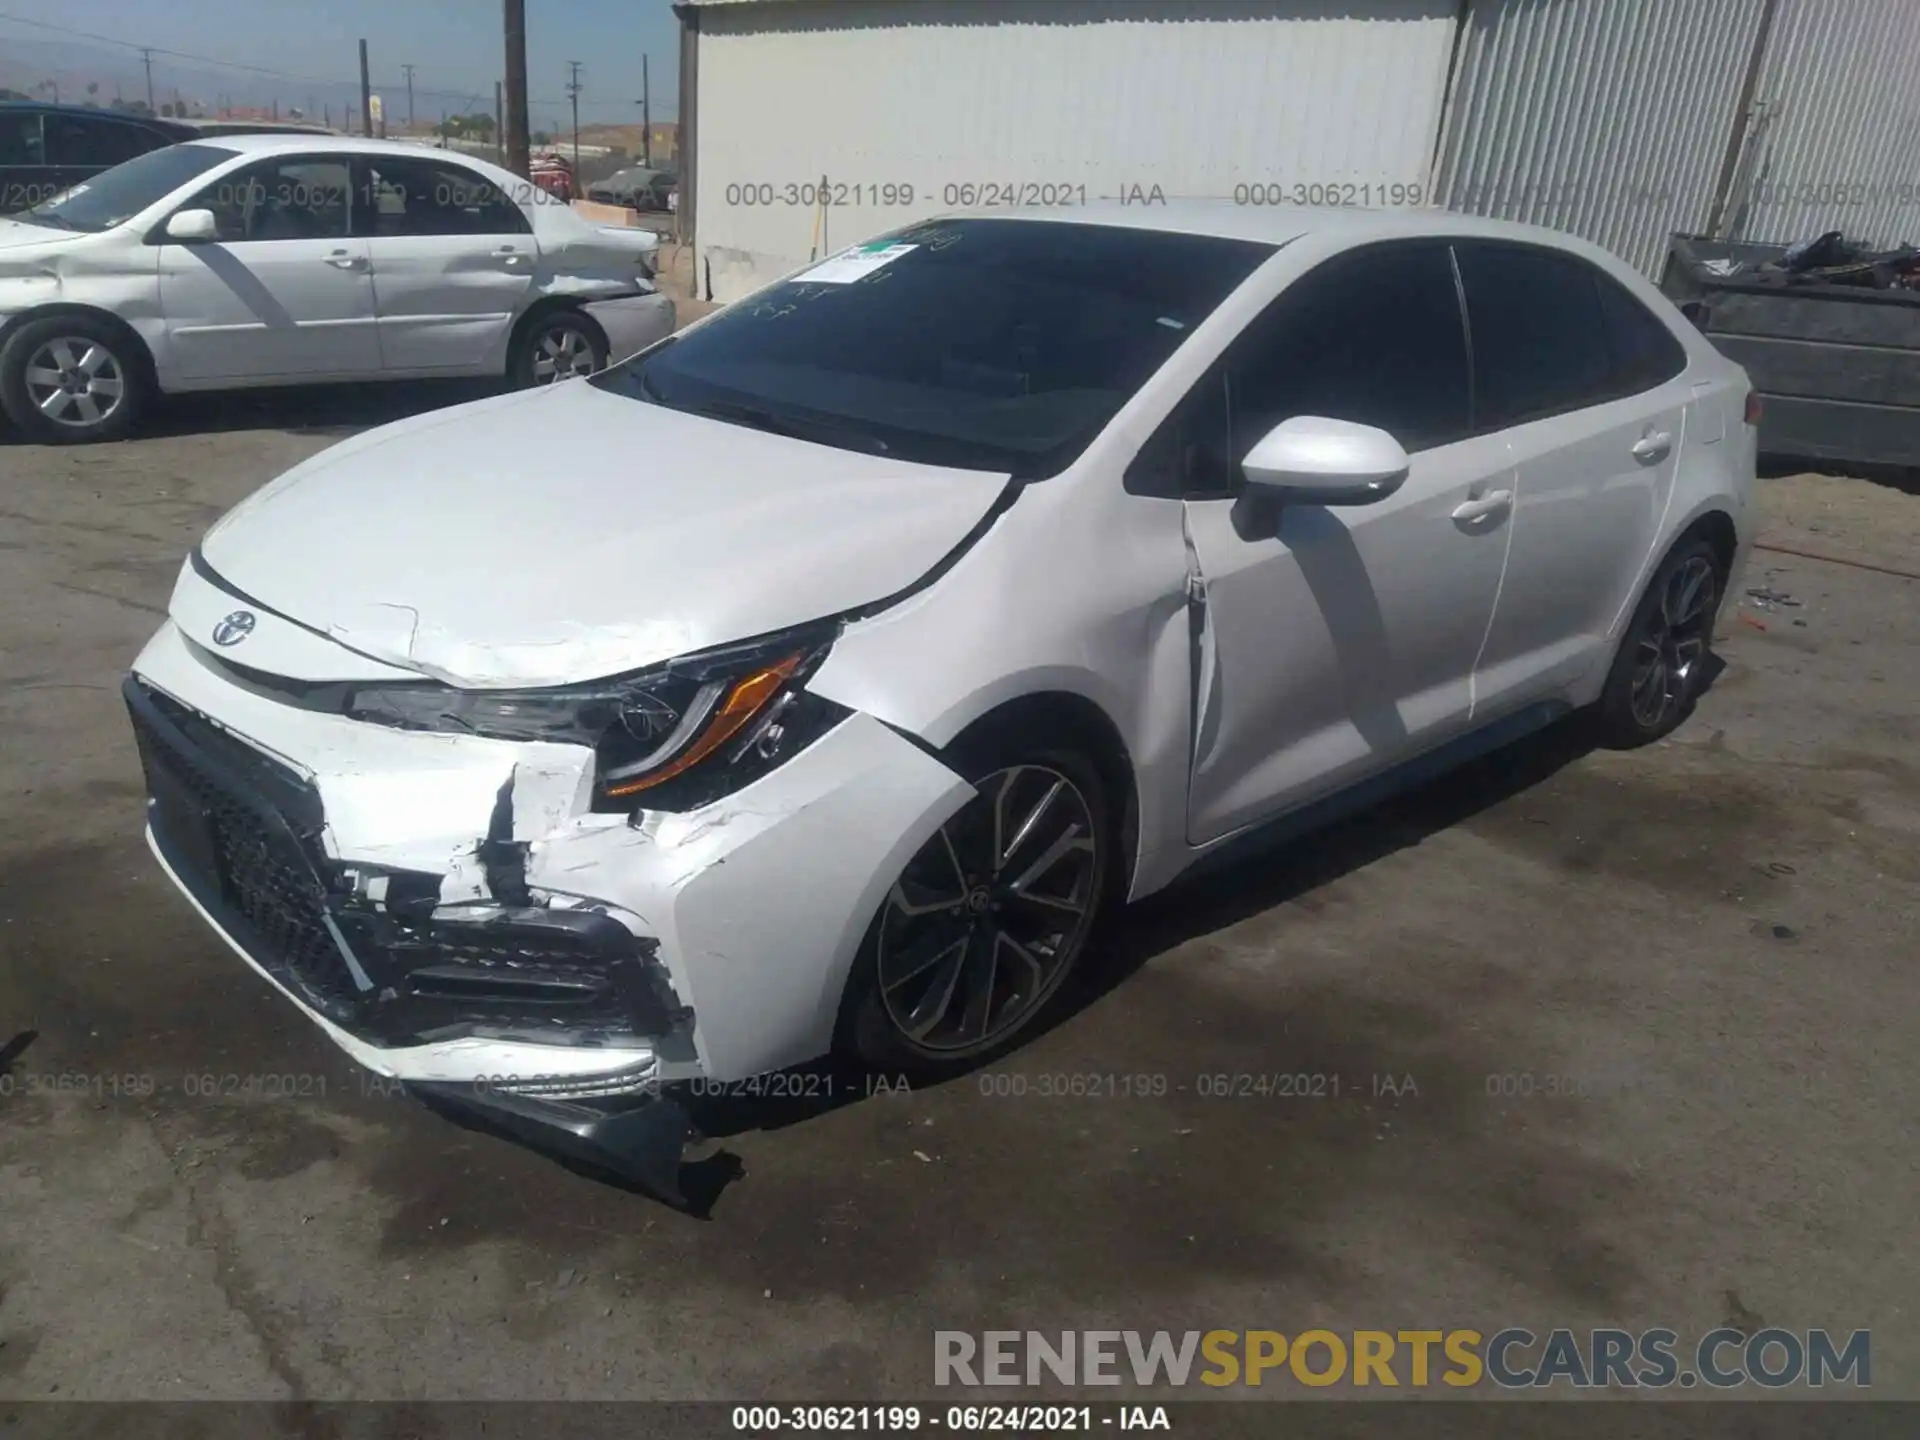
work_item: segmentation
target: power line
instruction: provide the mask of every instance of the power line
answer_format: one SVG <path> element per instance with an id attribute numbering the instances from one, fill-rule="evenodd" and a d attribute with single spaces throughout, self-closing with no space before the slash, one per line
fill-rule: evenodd
<path id="1" fill-rule="evenodd" d="M 0 11 L 0 19 L 56 33 L 142 53 L 150 67 L 152 55 L 195 61 L 225 69 L 311 84 L 357 88 L 358 80 L 318 76 L 237 62 L 218 57 L 157 46 L 143 46 L 120 38 L 51 23 L 7 11 Z M 416 88 L 417 94 L 451 98 L 463 97 L 466 104 L 476 103 L 485 92 L 421 86 Z M 528 104 L 559 108 L 567 105 L 571 97 L 549 98 L 529 98 Z"/>

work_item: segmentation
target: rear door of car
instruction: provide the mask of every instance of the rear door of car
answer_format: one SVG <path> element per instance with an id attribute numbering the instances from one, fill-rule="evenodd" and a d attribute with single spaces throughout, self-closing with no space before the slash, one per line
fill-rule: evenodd
<path id="1" fill-rule="evenodd" d="M 538 271 L 539 251 L 527 215 L 502 188 L 478 171 L 442 157 L 391 157 L 383 154 L 362 157 L 358 163 L 357 193 L 366 201 L 359 226 L 371 260 L 382 366 L 386 371 L 413 373 L 502 373 L 509 330 L 528 299 Z"/>
<path id="2" fill-rule="evenodd" d="M 1475 675 L 1475 719 L 1555 694 L 1606 660 L 1612 624 L 1634 593 L 1661 528 L 1689 421 L 1688 358 L 1676 338 L 1612 277 L 1582 257 L 1553 248 L 1501 241 L 1462 241 L 1455 246 L 1466 301 L 1474 357 L 1476 430 L 1504 435 L 1513 452 L 1516 474 L 1512 540 L 1500 598 Z"/>
<path id="3" fill-rule="evenodd" d="M 346 155 L 300 152 L 266 159 L 224 174 L 177 208 L 213 210 L 219 229 L 214 241 L 186 243 L 157 238 L 160 298 L 168 340 L 168 371 L 181 382 L 198 383 L 375 377 L 379 372 L 379 350 L 366 243 L 353 235 L 351 173 Z"/>

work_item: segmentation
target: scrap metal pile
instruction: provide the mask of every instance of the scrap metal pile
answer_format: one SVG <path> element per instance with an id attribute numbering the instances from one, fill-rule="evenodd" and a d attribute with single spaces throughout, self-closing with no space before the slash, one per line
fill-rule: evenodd
<path id="1" fill-rule="evenodd" d="M 1908 245 L 1888 250 L 1872 250 L 1861 242 L 1848 239 L 1842 231 L 1829 231 L 1814 239 L 1788 247 L 1781 258 L 1754 263 L 1726 259 L 1705 261 L 1705 268 L 1716 277 L 1787 286 L 1843 285 L 1882 290 L 1920 291 L 1920 247 Z"/>

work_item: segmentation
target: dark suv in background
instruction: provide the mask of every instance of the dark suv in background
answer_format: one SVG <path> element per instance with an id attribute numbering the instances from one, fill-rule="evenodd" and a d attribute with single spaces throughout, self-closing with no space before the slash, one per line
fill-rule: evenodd
<path id="1" fill-rule="evenodd" d="M 102 171 L 150 151 L 196 137 L 197 131 L 188 123 L 74 106 L 11 101 L 0 103 L 0 215 L 26 209 Z"/>

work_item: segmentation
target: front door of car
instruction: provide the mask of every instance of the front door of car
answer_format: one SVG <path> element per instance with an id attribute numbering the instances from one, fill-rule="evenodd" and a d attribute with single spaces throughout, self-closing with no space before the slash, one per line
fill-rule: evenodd
<path id="1" fill-rule="evenodd" d="M 1467 346 L 1449 250 L 1443 242 L 1392 243 L 1346 252 L 1296 280 L 1238 339 L 1135 464 L 1179 456 L 1198 624 L 1188 839 L 1200 845 L 1324 795 L 1444 740 L 1468 721 L 1474 663 L 1493 612 L 1508 542 L 1512 465 L 1500 436 L 1472 437 Z M 1296 415 L 1318 415 L 1377 426 L 1396 436 L 1411 458 L 1407 477 L 1395 492 L 1368 505 L 1273 504 L 1247 491 L 1239 462 L 1275 424 Z"/>
<path id="2" fill-rule="evenodd" d="M 1465 241 L 1456 244 L 1472 339 L 1478 426 L 1505 430 L 1517 466 L 1513 539 L 1498 607 L 1476 675 L 1476 719 L 1557 694 L 1608 659 L 1612 626 L 1635 598 L 1663 521 L 1687 431 L 1686 351 L 1666 327 L 1616 281 L 1577 255 L 1505 242 Z"/>
<path id="3" fill-rule="evenodd" d="M 212 241 L 181 243 L 157 235 L 159 291 L 167 338 L 166 369 L 188 383 L 270 378 L 283 380 L 372 377 L 379 371 L 379 350 L 366 244 L 353 236 L 351 178 L 347 160 L 321 155 L 293 155 L 260 162 L 217 179 L 179 209 L 212 209 L 219 229 Z"/>
<path id="4" fill-rule="evenodd" d="M 508 333 L 536 284 L 540 253 L 527 217 L 519 205 L 483 174 L 448 159 L 368 156 L 359 165 L 358 193 L 367 200 L 361 227 L 372 261 L 382 364 L 388 371 L 498 374 L 504 369 Z"/>

